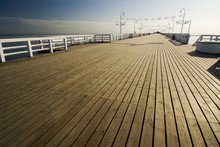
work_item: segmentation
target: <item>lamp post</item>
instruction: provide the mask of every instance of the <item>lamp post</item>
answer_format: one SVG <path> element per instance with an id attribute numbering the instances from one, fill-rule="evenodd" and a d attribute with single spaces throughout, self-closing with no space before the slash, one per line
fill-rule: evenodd
<path id="1" fill-rule="evenodd" d="M 136 25 L 137 21 L 134 17 L 134 34 L 136 34 Z"/>
<path id="2" fill-rule="evenodd" d="M 170 23 L 168 23 L 168 33 L 170 33 Z"/>
<path id="3" fill-rule="evenodd" d="M 140 27 L 140 33 L 141 35 L 141 31 L 143 28 L 143 24 L 141 24 Z"/>
<path id="4" fill-rule="evenodd" d="M 182 34 L 184 22 L 185 20 L 185 15 L 186 11 L 185 8 L 182 8 L 180 11 L 181 14 L 184 9 L 184 11 L 183 18 L 181 30 L 181 34 Z"/>
<path id="5" fill-rule="evenodd" d="M 120 33 L 121 35 L 121 30 L 122 24 L 121 21 L 123 16 L 124 18 L 125 14 L 126 13 L 122 12 L 120 14 Z"/>
<path id="6" fill-rule="evenodd" d="M 174 31 L 175 19 L 176 18 L 172 18 L 173 23 L 172 34 Z"/>
<path id="7" fill-rule="evenodd" d="M 188 30 L 188 34 L 189 34 L 191 25 L 191 19 L 190 22 Z"/>
<path id="8" fill-rule="evenodd" d="M 147 32 L 146 30 L 148 26 L 144 26 L 145 30 L 145 35 Z"/>

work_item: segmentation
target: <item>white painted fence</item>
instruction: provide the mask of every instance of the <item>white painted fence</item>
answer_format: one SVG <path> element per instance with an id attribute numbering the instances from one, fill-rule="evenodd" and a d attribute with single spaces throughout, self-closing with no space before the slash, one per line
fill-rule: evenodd
<path id="1" fill-rule="evenodd" d="M 201 42 L 201 41 L 206 42 L 211 42 L 209 41 L 214 42 L 220 42 L 220 35 L 201 35 L 199 39 L 197 40 Z"/>
<path id="2" fill-rule="evenodd" d="M 129 35 L 130 34 L 96 34 L 94 37 L 94 42 L 99 43 L 111 42 L 125 39 L 130 38 Z"/>
<path id="3" fill-rule="evenodd" d="M 64 48 L 64 50 L 67 50 L 67 47 L 74 44 L 86 43 L 99 42 L 111 42 L 128 38 L 139 37 L 137 36 L 142 36 L 142 34 L 134 34 L 130 33 L 132 34 L 106 34 L 86 35 L 70 35 L 43 37 L 22 38 L 4 39 L 0 39 L 0 56 L 1 62 L 5 62 L 7 56 L 10 56 L 22 54 L 27 54 L 27 56 L 32 57 L 37 53 L 35 52 L 44 51 L 48 51 L 53 54 L 54 49 L 60 48 Z"/>
<path id="4" fill-rule="evenodd" d="M 195 42 L 192 46 L 196 46 L 198 42 L 213 42 L 220 43 L 220 35 L 201 35 Z"/>
<path id="5" fill-rule="evenodd" d="M 64 50 L 67 50 L 67 46 L 74 44 L 85 43 L 89 43 L 94 41 L 94 35 L 75 35 L 69 36 L 71 35 L 67 36 L 62 36 L 44 37 L 24 38 L 3 39 L 0 39 L 0 52 L 1 62 L 5 62 L 6 61 L 6 57 L 9 56 L 23 54 L 29 54 L 27 55 L 31 57 L 33 56 L 35 52 L 44 51 L 48 50 L 51 53 L 53 53 L 53 50 L 59 48 L 64 48 Z"/>
<path id="6" fill-rule="evenodd" d="M 99 43 L 111 42 L 111 34 L 96 34 L 94 37 L 94 42 Z"/>
<path id="7" fill-rule="evenodd" d="M 164 35 L 174 40 L 176 40 L 182 43 L 188 44 L 190 36 L 190 34 L 186 34 L 176 33 L 164 33 Z"/>
<path id="8" fill-rule="evenodd" d="M 220 35 L 201 35 L 199 39 L 193 44 L 196 44 L 196 49 L 197 51 L 205 53 L 220 54 Z"/>

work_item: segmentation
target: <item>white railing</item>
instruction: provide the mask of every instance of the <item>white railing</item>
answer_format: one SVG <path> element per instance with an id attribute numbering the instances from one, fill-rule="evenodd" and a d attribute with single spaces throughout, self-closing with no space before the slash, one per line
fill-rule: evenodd
<path id="1" fill-rule="evenodd" d="M 22 38 L 4 39 L 0 39 L 0 57 L 1 61 L 0 62 L 5 62 L 7 57 L 10 56 L 14 55 L 27 54 L 27 56 L 32 57 L 37 54 L 36 53 L 36 52 L 43 51 L 48 51 L 53 54 L 54 49 L 60 48 L 64 48 L 64 50 L 67 50 L 67 47 L 71 45 L 84 43 L 101 42 L 111 42 L 129 38 L 137 37 L 145 34 L 135 34 L 129 33 L 131 34 L 106 34 L 86 35 L 68 35 L 58 36 L 42 37 Z"/>
<path id="2" fill-rule="evenodd" d="M 185 44 L 188 44 L 190 36 L 190 34 L 186 33 L 185 34 L 177 33 L 164 33 L 162 34 L 172 39 L 173 40 L 175 40 Z"/>
<path id="3" fill-rule="evenodd" d="M 123 39 L 132 38 L 129 34 L 112 34 L 112 41 L 123 40 Z"/>
<path id="4" fill-rule="evenodd" d="M 111 42 L 111 34 L 96 34 L 94 37 L 94 42 L 99 43 Z"/>
<path id="5" fill-rule="evenodd" d="M 209 41 L 214 42 L 220 42 L 220 35 L 201 35 L 199 39 L 199 41 L 206 42 L 206 41 L 211 42 Z"/>
<path id="6" fill-rule="evenodd" d="M 220 44 L 220 35 L 201 35 L 194 43 L 192 46 L 196 46 L 198 42 L 219 42 Z"/>
<path id="7" fill-rule="evenodd" d="M 108 42 L 112 42 L 125 39 L 130 38 L 132 38 L 128 35 L 130 34 L 96 34 L 94 37 L 94 42 L 99 42 L 103 43 Z"/>
<path id="8" fill-rule="evenodd" d="M 64 50 L 67 50 L 67 46 L 75 44 L 93 42 L 94 38 L 94 35 L 70 35 L 68 36 L 63 36 L 43 37 L 25 38 L 5 39 L 0 39 L 0 56 L 1 62 L 5 62 L 6 61 L 6 57 L 9 56 L 23 54 L 28 54 L 29 57 L 33 57 L 34 53 L 36 52 L 43 51 L 47 51 L 47 50 L 51 53 L 53 53 L 53 50 L 59 48 L 64 48 Z"/>

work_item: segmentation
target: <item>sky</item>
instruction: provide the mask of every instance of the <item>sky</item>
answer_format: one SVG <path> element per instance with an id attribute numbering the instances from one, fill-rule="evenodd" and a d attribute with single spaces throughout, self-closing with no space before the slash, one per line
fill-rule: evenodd
<path id="1" fill-rule="evenodd" d="M 182 20 L 182 17 L 179 17 L 181 8 L 186 9 L 185 20 L 191 20 L 191 24 L 190 33 L 195 34 L 220 34 L 220 11 L 219 13 L 220 0 L 0 0 L 0 35 L 13 34 L 75 34 L 106 33 L 119 33 L 119 28 L 116 24 L 119 20 L 121 11 L 125 13 L 125 18 L 121 21 L 125 22 L 125 26 L 122 26 L 122 33 L 130 33 L 134 32 L 134 21 L 130 18 L 140 19 L 142 20 L 136 22 L 136 26 L 135 30 L 138 34 L 140 31 L 145 32 L 152 31 L 160 29 L 160 31 L 169 32 L 166 28 L 170 25 L 169 27 L 172 27 L 171 17 L 176 16 L 176 20 Z M 180 33 L 181 29 L 181 25 L 174 24 L 174 33 Z M 185 24 L 184 27 L 183 32 L 188 32 L 189 24 Z M 153 18 L 162 18 L 162 20 L 150 20 Z M 145 18 L 150 19 L 145 22 Z M 165 17 L 169 17 L 169 19 L 164 19 Z M 138 28 L 144 28 L 141 30 Z M 170 32 L 172 32 L 171 28 Z"/>

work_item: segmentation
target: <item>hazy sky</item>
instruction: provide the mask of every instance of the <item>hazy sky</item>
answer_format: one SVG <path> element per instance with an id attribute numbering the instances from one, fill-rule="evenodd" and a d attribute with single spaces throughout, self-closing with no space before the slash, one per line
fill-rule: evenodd
<path id="1" fill-rule="evenodd" d="M 192 20 L 191 33 L 220 34 L 220 13 L 219 9 L 220 5 L 220 0 L 0 0 L 0 34 L 61 34 L 84 33 L 119 33 L 119 27 L 114 24 L 119 21 L 119 15 L 121 11 L 125 11 L 126 17 L 124 21 L 128 18 L 137 18 L 135 19 L 144 18 L 155 18 L 162 17 L 164 20 L 158 21 L 137 21 L 136 28 L 137 33 L 141 24 L 146 27 L 147 32 L 149 28 L 151 29 L 155 26 L 162 25 L 172 24 L 169 19 L 165 21 L 164 17 L 178 16 L 179 12 L 182 8 L 186 8 L 186 20 Z M 123 33 L 134 32 L 134 21 L 127 21 L 125 26 L 123 26 Z M 180 32 L 180 25 L 175 25 L 174 32 Z M 188 32 L 188 25 L 184 25 L 184 32 Z M 182 18 L 177 17 L 176 20 L 181 20 Z"/>

